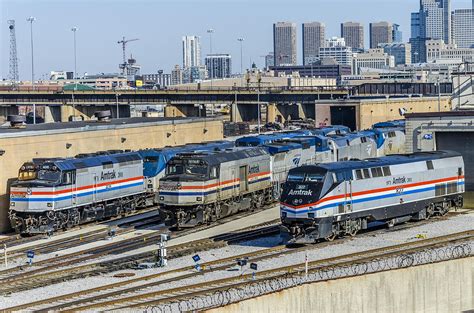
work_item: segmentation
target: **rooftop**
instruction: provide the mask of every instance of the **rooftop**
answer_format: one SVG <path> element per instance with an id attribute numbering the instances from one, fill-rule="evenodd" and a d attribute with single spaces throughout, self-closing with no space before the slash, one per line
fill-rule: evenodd
<path id="1" fill-rule="evenodd" d="M 127 118 L 111 119 L 107 121 L 99 121 L 95 120 L 59 123 L 44 123 L 33 125 L 28 123 L 25 127 L 19 128 L 14 128 L 6 126 L 0 127 L 0 138 L 6 138 L 30 136 L 49 135 L 63 133 L 70 133 L 86 131 L 92 131 L 142 127 L 158 125 L 181 124 L 203 121 L 217 120 L 215 118 L 194 118 L 178 117 L 174 118 L 156 117 L 134 117 L 132 118 Z"/>
<path id="2" fill-rule="evenodd" d="M 438 112 L 430 112 L 414 113 L 410 113 L 404 114 L 405 118 L 415 118 L 436 117 L 446 117 L 467 116 L 473 116 L 474 118 L 474 110 L 461 110 L 463 111 L 458 111 Z"/>

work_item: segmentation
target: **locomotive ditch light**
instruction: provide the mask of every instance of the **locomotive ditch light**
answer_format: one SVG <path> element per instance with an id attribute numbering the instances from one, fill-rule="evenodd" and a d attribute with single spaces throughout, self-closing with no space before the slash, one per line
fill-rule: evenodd
<path id="1" fill-rule="evenodd" d="M 202 201 L 202 197 L 198 197 L 197 196 L 196 201 Z"/>

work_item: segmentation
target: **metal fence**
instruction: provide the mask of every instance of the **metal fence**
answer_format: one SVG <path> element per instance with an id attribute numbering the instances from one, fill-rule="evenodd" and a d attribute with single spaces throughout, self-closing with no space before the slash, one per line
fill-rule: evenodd
<path id="1" fill-rule="evenodd" d="M 362 275 L 389 270 L 393 270 L 444 261 L 458 259 L 473 256 L 474 240 L 467 243 L 453 245 L 437 248 L 429 248 L 410 253 L 401 254 L 396 256 L 391 256 L 375 258 L 369 260 L 359 261 L 349 264 L 318 267 L 309 269 L 308 273 L 302 272 L 288 274 L 274 278 L 260 280 L 242 284 L 237 287 L 224 287 L 217 291 L 205 293 L 201 295 L 182 299 L 154 306 L 149 306 L 145 307 L 143 312 L 177 312 L 201 310 L 219 307 L 256 297 L 309 283 Z"/>

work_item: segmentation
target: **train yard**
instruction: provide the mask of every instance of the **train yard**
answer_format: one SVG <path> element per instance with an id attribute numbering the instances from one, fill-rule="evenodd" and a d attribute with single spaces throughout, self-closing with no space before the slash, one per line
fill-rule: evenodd
<path id="1" fill-rule="evenodd" d="M 399 255 L 415 249 L 424 249 L 457 243 L 472 245 L 472 225 L 474 217 L 470 210 L 464 210 L 421 222 L 401 224 L 389 229 L 381 227 L 362 233 L 357 237 L 344 237 L 333 242 L 326 242 L 310 245 L 287 246 L 282 244 L 278 233 L 277 222 L 274 218 L 278 211 L 274 210 L 274 216 L 269 215 L 267 210 L 256 214 L 260 220 L 251 214 L 236 220 L 247 226 L 250 220 L 255 220 L 252 227 L 232 227 L 232 221 L 223 221 L 221 225 L 189 231 L 170 240 L 168 249 L 169 267 L 137 269 L 140 264 L 153 262 L 156 256 L 156 235 L 162 232 L 159 227 L 148 228 L 149 234 L 145 241 L 141 230 L 136 230 L 135 239 L 124 245 L 120 244 L 112 249 L 109 245 L 117 238 L 101 241 L 108 242 L 92 250 L 87 248 L 91 243 L 86 242 L 74 248 L 81 250 L 74 253 L 64 253 L 66 246 L 58 246 L 57 251 L 45 251 L 43 259 L 30 266 L 24 264 L 0 274 L 2 308 L 8 311 L 25 310 L 104 310 L 132 308 L 142 309 L 148 306 L 168 306 L 183 301 L 189 305 L 189 299 L 216 295 L 220 290 L 238 289 L 247 284 L 260 282 L 286 276 L 290 273 L 300 273 L 307 257 L 309 274 L 331 266 L 359 262 L 391 253 Z M 258 264 L 258 270 L 254 271 L 245 266 L 240 269 L 235 260 L 245 260 L 249 263 Z M 198 253 L 202 260 L 199 272 L 190 258 Z M 137 241 L 141 244 L 132 248 Z M 172 310 L 179 311 L 178 306 Z M 63 251 L 59 257 L 55 255 Z M 149 252 L 143 252 L 147 247 Z"/>

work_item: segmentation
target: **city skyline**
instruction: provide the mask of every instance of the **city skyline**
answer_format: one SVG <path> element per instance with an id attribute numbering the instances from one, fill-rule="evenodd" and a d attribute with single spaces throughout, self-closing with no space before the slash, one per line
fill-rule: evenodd
<path id="1" fill-rule="evenodd" d="M 72 26 L 77 26 L 77 70 L 82 75 L 86 71 L 90 74 L 105 72 L 118 72 L 118 65 L 121 61 L 121 50 L 116 41 L 123 37 L 141 39 L 127 45 L 127 58 L 131 53 L 142 67 L 142 73 L 156 73 L 160 68 L 169 73 L 174 65 L 182 63 L 181 46 L 182 37 L 189 34 L 200 36 L 202 45 L 201 62 L 209 52 L 209 39 L 205 30 L 214 28 L 213 53 L 228 53 L 237 58 L 240 54 L 239 36 L 245 38 L 243 52 L 244 68 L 248 68 L 252 61 L 262 68 L 265 56 L 273 47 L 272 25 L 279 21 L 289 21 L 297 24 L 297 63 L 302 64 L 302 53 L 301 24 L 316 21 L 326 24 L 326 37 L 339 36 L 340 22 L 355 21 L 362 23 L 365 29 L 364 35 L 367 49 L 369 23 L 384 20 L 401 25 L 405 42 L 410 37 L 410 13 L 418 9 L 418 2 L 409 0 L 389 1 L 362 0 L 355 3 L 349 0 L 294 1 L 290 4 L 282 1 L 231 1 L 224 4 L 214 0 L 201 1 L 199 5 L 187 0 L 169 1 L 139 1 L 131 5 L 124 1 L 70 1 L 66 3 L 61 1 L 22 1 L 0 0 L 1 20 L 0 78 L 8 78 L 8 55 L 9 44 L 7 20 L 14 19 L 16 24 L 20 79 L 27 80 L 31 77 L 29 25 L 25 18 L 34 15 L 35 76 L 38 80 L 53 70 L 74 71 Z M 451 9 L 470 8 L 471 0 L 453 0 Z M 207 19 L 187 19 L 190 15 L 207 16 Z M 217 12 L 232 12 L 232 16 L 223 16 Z M 252 14 L 248 14 L 249 4 L 252 4 Z M 134 24 L 125 22 L 132 20 L 140 21 Z M 368 5 L 374 10 L 362 10 Z M 213 9 L 216 14 L 209 14 Z"/>

